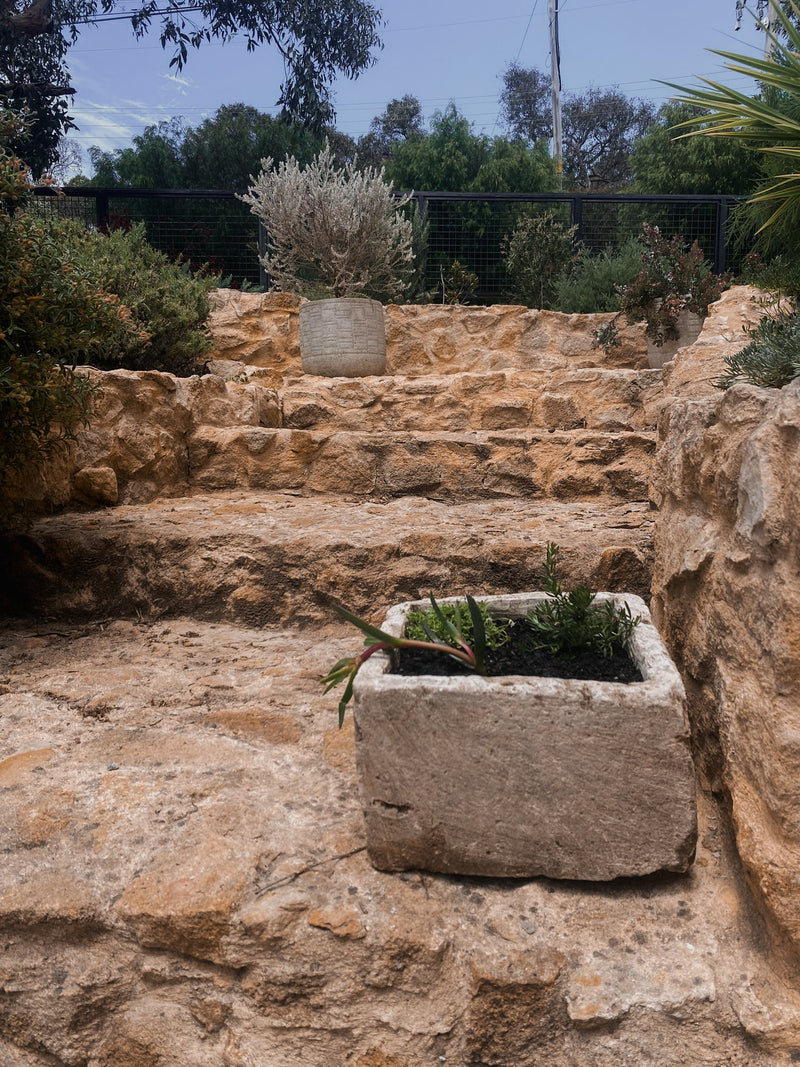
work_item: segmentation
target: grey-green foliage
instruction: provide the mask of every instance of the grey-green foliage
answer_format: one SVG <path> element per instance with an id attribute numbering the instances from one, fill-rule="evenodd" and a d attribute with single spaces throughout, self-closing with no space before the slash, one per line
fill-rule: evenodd
<path id="1" fill-rule="evenodd" d="M 452 630 L 448 629 L 447 622 L 455 626 L 465 642 L 471 646 L 474 640 L 474 626 L 465 602 L 437 602 L 436 607 L 411 610 L 406 616 L 405 635 L 408 639 L 429 640 L 431 632 L 438 639 L 448 644 L 453 644 Z M 487 605 L 482 602 L 476 602 L 484 625 L 486 648 L 493 649 L 499 647 L 508 640 L 508 621 L 495 619 L 489 612 Z"/>
<path id="2" fill-rule="evenodd" d="M 551 542 L 547 547 L 544 589 L 553 599 L 543 601 L 528 613 L 527 620 L 533 634 L 531 644 L 534 649 L 545 651 L 552 655 L 577 656 L 590 653 L 611 657 L 616 650 L 626 647 L 632 633 L 639 620 L 633 617 L 627 605 L 620 606 L 609 600 L 599 606 L 594 604 L 596 594 L 583 584 L 567 592 L 562 589 L 556 577 L 558 546 Z"/>
<path id="3" fill-rule="evenodd" d="M 619 307 L 618 289 L 631 283 L 641 268 L 641 245 L 637 239 L 631 238 L 617 250 L 607 250 L 595 255 L 585 255 L 576 266 L 573 272 L 559 277 L 556 288 L 556 306 L 561 312 L 585 314 L 617 311 Z"/>
<path id="4" fill-rule="evenodd" d="M 753 328 L 746 331 L 752 340 L 738 352 L 725 357 L 727 372 L 714 383 L 718 388 L 725 389 L 739 383 L 747 383 L 764 387 L 781 388 L 800 375 L 800 312 L 779 305 Z"/>
<path id="5" fill-rule="evenodd" d="M 391 183 L 384 180 L 383 171 L 368 167 L 361 171 L 351 164 L 338 167 L 329 144 L 305 167 L 292 156 L 275 166 L 272 159 L 262 160 L 262 170 L 245 195 L 240 197 L 263 223 L 268 237 L 268 249 L 261 261 L 277 289 L 310 295 L 365 296 L 381 299 L 395 298 L 407 289 L 412 265 L 412 224 L 402 211 L 411 197 L 394 197 Z"/>
<path id="6" fill-rule="evenodd" d="M 559 281 L 573 273 L 581 259 L 581 247 L 573 240 L 577 227 L 567 227 L 555 218 L 552 212 L 547 211 L 541 214 L 525 217 L 518 224 L 512 234 L 503 239 L 502 250 L 512 292 L 528 306 L 544 309 L 556 308 Z"/>

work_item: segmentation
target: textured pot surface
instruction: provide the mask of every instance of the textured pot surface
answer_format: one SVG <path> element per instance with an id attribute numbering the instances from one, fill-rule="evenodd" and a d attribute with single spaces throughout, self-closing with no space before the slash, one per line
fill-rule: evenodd
<path id="1" fill-rule="evenodd" d="M 651 369 L 659 369 L 672 360 L 679 349 L 692 344 L 699 336 L 702 330 L 703 320 L 698 314 L 684 309 L 679 313 L 677 323 L 678 337 L 665 340 L 663 344 L 658 347 L 652 339 L 648 338 L 647 347 L 647 356 L 648 364 Z"/>
<path id="2" fill-rule="evenodd" d="M 384 870 L 419 869 L 456 874 L 606 880 L 664 870 L 683 873 L 692 862 L 696 840 L 695 788 L 682 683 L 640 597 L 613 596 L 642 618 L 631 639 L 631 652 L 645 680 L 634 684 L 519 677 L 413 677 L 390 674 L 388 656 L 373 656 L 361 670 L 355 688 L 356 755 L 369 854 L 374 866 Z M 485 598 L 495 613 L 523 616 L 544 594 L 531 593 Z M 408 603 L 392 608 L 382 628 L 400 635 Z"/>
<path id="3" fill-rule="evenodd" d="M 383 307 L 378 301 L 361 298 L 338 298 L 307 302 L 301 306 L 299 316 L 300 348 L 304 373 L 334 377 L 355 377 L 386 374 L 386 339 Z"/>

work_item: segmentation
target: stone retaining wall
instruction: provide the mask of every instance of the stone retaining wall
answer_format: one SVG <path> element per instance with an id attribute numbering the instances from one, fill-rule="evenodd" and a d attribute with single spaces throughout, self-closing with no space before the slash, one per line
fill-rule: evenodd
<path id="1" fill-rule="evenodd" d="M 800 560 L 797 517 L 800 512 L 800 379 L 780 391 L 741 385 L 723 393 L 712 387 L 723 367 L 723 352 L 748 341 L 741 328 L 763 313 L 756 304 L 743 304 L 740 291 L 724 295 L 713 321 L 716 332 L 706 330 L 698 344 L 681 352 L 666 377 L 654 490 L 660 510 L 656 526 L 653 612 L 687 685 L 696 759 L 709 785 L 729 795 L 738 850 L 751 882 L 782 937 L 800 949 Z"/>

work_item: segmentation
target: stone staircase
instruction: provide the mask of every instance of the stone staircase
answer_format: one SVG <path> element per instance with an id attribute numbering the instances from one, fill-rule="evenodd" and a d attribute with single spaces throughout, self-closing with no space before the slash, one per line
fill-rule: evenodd
<path id="1" fill-rule="evenodd" d="M 375 871 L 367 861 L 350 717 L 337 729 L 336 693 L 323 694 L 318 679 L 334 661 L 357 651 L 361 638 L 329 611 L 331 595 L 379 622 L 389 603 L 434 593 L 519 591 L 539 587 L 546 542 L 558 542 L 566 580 L 649 595 L 653 514 L 648 498 L 661 377 L 634 354 L 627 365 L 592 365 L 585 342 L 574 362 L 552 345 L 537 367 L 535 346 L 493 350 L 489 367 L 404 368 L 381 380 L 310 379 L 296 372 L 219 365 L 225 375 L 183 380 L 152 372 L 107 374 L 97 416 L 45 490 L 66 508 L 4 538 L 0 606 L 12 615 L 0 625 L 0 937 L 0 1063 L 15 1067 L 157 1067 L 416 1067 L 444 1063 L 467 1067 L 720 1067 L 778 1067 L 799 1013 L 753 940 L 741 867 L 715 799 L 701 792 L 698 859 L 687 877 L 626 879 L 607 884 L 475 879 Z M 421 350 L 427 336 L 414 309 L 402 310 Z M 570 322 L 570 352 L 578 348 L 579 324 Z M 553 323 L 536 319 L 530 331 L 538 336 Z M 452 358 L 451 344 L 430 344 Z"/>
<path id="2" fill-rule="evenodd" d="M 545 364 L 493 369 L 355 379 L 330 379 L 252 370 L 225 381 L 219 376 L 182 380 L 151 372 L 106 374 L 98 417 L 77 448 L 76 466 L 83 474 L 112 469 L 122 501 L 113 508 L 68 510 L 39 520 L 7 546 L 13 573 L 4 597 L 7 611 L 75 617 L 186 614 L 230 620 L 304 622 L 324 617 L 326 596 L 338 597 L 358 610 L 380 611 L 394 601 L 457 592 L 511 592 L 539 586 L 546 543 L 558 542 L 566 579 L 648 596 L 652 553 L 648 495 L 662 372 L 639 366 L 605 366 L 598 352 L 596 367 L 587 366 L 585 353 L 574 370 Z"/>

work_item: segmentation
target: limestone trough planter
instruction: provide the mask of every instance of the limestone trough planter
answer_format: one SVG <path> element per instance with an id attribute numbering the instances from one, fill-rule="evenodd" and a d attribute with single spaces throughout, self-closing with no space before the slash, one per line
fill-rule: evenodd
<path id="1" fill-rule="evenodd" d="M 645 681 L 629 684 L 514 676 L 490 678 L 392 675 L 388 654 L 374 655 L 361 669 L 354 687 L 356 757 L 369 856 L 375 868 L 390 871 L 417 869 L 450 874 L 604 880 L 664 871 L 685 872 L 693 860 L 697 833 L 694 778 L 682 682 L 640 597 L 599 593 L 598 599 L 624 600 L 642 620 L 633 633 L 629 649 Z M 495 614 L 521 617 L 546 594 L 524 593 L 483 599 Z M 401 636 L 407 609 L 428 604 L 418 601 L 392 607 L 381 629 Z"/>
<path id="2" fill-rule="evenodd" d="M 333 377 L 355 377 L 386 374 L 386 340 L 383 305 L 371 299 L 342 297 L 307 302 L 301 305 L 299 316 L 299 332 L 302 367 L 305 373 Z"/>

